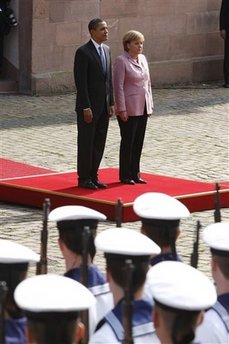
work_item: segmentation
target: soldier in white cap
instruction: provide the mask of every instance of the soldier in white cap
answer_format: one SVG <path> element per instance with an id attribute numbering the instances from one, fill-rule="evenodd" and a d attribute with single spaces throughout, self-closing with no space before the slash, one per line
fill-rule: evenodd
<path id="1" fill-rule="evenodd" d="M 203 324 L 197 328 L 196 336 L 197 340 L 207 344 L 225 343 L 229 343 L 229 222 L 220 222 L 209 225 L 203 230 L 203 238 L 210 248 L 211 252 L 211 259 L 212 275 L 216 285 L 217 296 L 217 302 L 206 312 Z"/>
<path id="2" fill-rule="evenodd" d="M 27 325 L 27 321 L 22 311 L 16 304 L 13 295 L 16 287 L 26 276 L 28 269 L 29 263 L 37 263 L 40 256 L 27 247 L 18 243 L 8 240 L 0 239 L 0 281 L 4 281 L 6 284 L 6 291 L 4 296 L 3 309 L 4 319 L 3 323 L 4 329 L 3 333 L 5 340 L 2 337 L 0 340 L 6 344 L 17 343 L 21 344 L 26 343 L 25 331 Z"/>
<path id="3" fill-rule="evenodd" d="M 140 217 L 142 223 L 141 232 L 147 236 L 160 246 L 161 250 L 161 254 L 152 258 L 151 263 L 152 266 L 161 261 L 168 260 L 173 260 L 182 261 L 181 257 L 176 252 L 176 240 L 180 233 L 180 219 L 188 217 L 190 213 L 186 206 L 176 199 L 163 193 L 149 192 L 150 193 L 145 193 L 136 198 L 133 205 L 134 212 Z"/>
<path id="4" fill-rule="evenodd" d="M 89 344 L 102 343 L 159 343 L 153 325 L 151 316 L 152 312 L 152 304 L 142 298 L 142 291 L 149 265 L 149 260 L 151 255 L 159 254 L 160 248 L 150 239 L 136 231 L 121 227 L 123 228 L 112 228 L 105 230 L 98 235 L 95 240 L 96 248 L 103 251 L 105 256 L 107 276 L 113 295 L 115 307 L 105 317 L 98 325 L 96 330 L 90 340 Z"/>
<path id="5" fill-rule="evenodd" d="M 93 262 L 96 251 L 94 243 L 98 221 L 106 221 L 106 216 L 98 211 L 82 206 L 63 206 L 57 208 L 50 212 L 49 217 L 49 221 L 56 221 L 59 234 L 59 246 L 65 260 L 66 270 L 65 276 L 69 277 L 86 285 L 96 298 L 97 302 L 89 311 L 90 333 L 93 333 L 97 323 L 108 312 L 113 308 L 113 300 L 111 291 L 103 273 L 99 269 Z M 86 256 L 86 264 L 85 261 L 85 254 Z"/>
<path id="6" fill-rule="evenodd" d="M 95 299 L 91 292 L 80 283 L 69 278 L 62 276 L 49 274 L 45 275 L 39 275 L 28 278 L 19 284 L 16 289 L 14 294 L 15 300 L 19 307 L 24 310 L 28 320 L 28 342 L 35 344 L 71 344 L 80 343 L 84 329 L 79 322 L 80 311 L 87 309 L 95 303 Z"/>
<path id="7" fill-rule="evenodd" d="M 204 315 L 204 310 L 212 306 L 216 300 L 216 293 L 214 285 L 203 273 L 192 267 L 181 262 L 173 261 L 165 261 L 159 263 L 152 267 L 150 273 L 152 289 L 155 304 L 153 311 L 153 320 L 157 335 L 161 343 L 172 344 L 187 344 L 194 343 L 195 333 L 196 327 L 202 322 Z"/>

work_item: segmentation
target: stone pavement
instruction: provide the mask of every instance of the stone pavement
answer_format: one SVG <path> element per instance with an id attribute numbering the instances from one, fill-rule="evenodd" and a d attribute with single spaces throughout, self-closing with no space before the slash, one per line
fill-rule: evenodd
<path id="1" fill-rule="evenodd" d="M 213 85 L 207 88 L 159 89 L 153 89 L 155 107 L 155 111 L 148 124 L 141 163 L 142 171 L 202 181 L 217 182 L 228 180 L 228 146 L 229 90 Z M 75 94 L 40 97 L 0 95 L 1 147 L 1 156 L 29 164 L 61 171 L 76 169 L 76 118 L 74 110 Z M 39 253 L 40 247 L 40 231 L 42 227 L 42 210 L 3 203 L 1 203 L 1 238 L 13 239 L 30 247 Z M 187 263 L 189 263 L 197 219 L 201 222 L 203 228 L 214 221 L 213 210 L 199 213 L 192 213 L 190 217 L 181 222 L 182 232 L 178 240 L 177 248 Z M 112 119 L 110 123 L 106 147 L 102 166 L 118 167 L 119 131 L 116 120 Z M 62 273 L 64 268 L 64 264 L 57 245 L 57 232 L 53 224 L 49 224 L 48 265 L 49 272 Z M 209 252 L 200 238 L 199 259 L 199 269 L 206 272 L 210 277 L 209 266 Z M 125 223 L 125 227 L 139 230 L 140 222 Z M 222 220 L 229 220 L 229 209 L 221 209 Z M 98 254 L 95 261 L 104 268 L 104 261 L 102 255 Z M 99 231 L 108 226 L 116 226 L 111 222 L 99 225 Z M 33 269 L 29 273 L 35 273 Z"/>

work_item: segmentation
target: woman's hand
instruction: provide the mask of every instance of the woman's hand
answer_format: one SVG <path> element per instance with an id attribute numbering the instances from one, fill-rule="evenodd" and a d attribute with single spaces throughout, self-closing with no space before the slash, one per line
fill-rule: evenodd
<path id="1" fill-rule="evenodd" d="M 126 111 L 121 111 L 119 114 L 120 119 L 124 122 L 128 121 L 128 116 Z"/>

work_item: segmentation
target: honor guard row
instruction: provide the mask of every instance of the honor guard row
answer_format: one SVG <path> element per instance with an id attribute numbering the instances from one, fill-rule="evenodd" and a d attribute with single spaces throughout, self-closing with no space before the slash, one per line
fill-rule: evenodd
<path id="1" fill-rule="evenodd" d="M 186 206 L 176 199 L 166 194 L 153 192 L 149 192 L 141 195 L 135 199 L 133 206 L 134 212 L 140 217 L 141 223 L 141 232 L 147 236 L 161 247 L 161 254 L 151 259 L 151 264 L 152 266 L 161 261 L 168 260 L 176 260 L 181 261 L 181 257 L 176 253 L 176 241 L 180 233 L 180 220 L 189 217 L 190 213 Z"/>
<path id="2" fill-rule="evenodd" d="M 25 278 L 29 262 L 37 262 L 40 257 L 30 250 L 24 259 L 19 261 L 11 251 L 21 252 L 7 246 L 8 240 L 3 240 L 3 258 L 0 251 L 0 266 L 6 264 L 6 256 L 12 265 L 23 266 L 19 273 L 12 269 L 14 277 L 3 274 L 0 280 L 6 281 L 7 288 L 11 290 L 12 299 L 17 311 L 16 320 L 22 320 L 23 326 L 21 330 L 14 324 L 15 337 L 21 333 L 26 343 L 25 334 L 28 319 L 30 337 L 33 343 L 40 344 L 52 342 L 64 344 L 63 338 L 69 338 L 68 343 L 143 343 L 159 343 L 170 338 L 172 343 L 193 343 L 197 325 L 201 323 L 205 309 L 212 307 L 206 314 L 206 322 L 214 313 L 214 321 L 221 324 L 224 334 L 228 336 L 227 322 L 228 308 L 228 223 L 218 223 L 217 230 L 210 229 L 214 238 L 209 243 L 209 228 L 204 229 L 204 240 L 210 245 L 216 269 L 213 275 L 219 299 L 216 304 L 216 291 L 209 279 L 197 270 L 177 260 L 182 260 L 176 253 L 175 242 L 179 233 L 180 219 L 188 217 L 190 213 L 184 205 L 173 197 L 159 193 L 146 193 L 136 198 L 133 208 L 142 221 L 141 232 L 125 228 L 109 228 L 96 235 L 98 223 L 106 220 L 106 215 L 83 206 L 66 206 L 57 208 L 50 212 L 48 219 L 56 224 L 59 234 L 58 243 L 65 261 L 66 271 L 63 276 L 47 275 L 31 277 L 19 284 Z M 96 251 L 103 251 L 106 265 L 106 277 L 93 262 Z M 219 303 L 225 311 L 220 316 L 214 307 Z M 6 296 L 7 292 L 3 287 L 1 295 Z M 9 285 L 11 280 L 15 280 L 13 288 Z M 16 287 L 15 298 L 12 296 Z M 1 297 L 5 304 L 6 298 Z M 4 325 L 5 333 L 8 326 Z M 205 325 L 205 319 L 200 328 Z"/>
<path id="3" fill-rule="evenodd" d="M 204 343 L 214 344 L 221 343 L 229 343 L 229 222 L 217 222 L 206 227 L 203 233 L 203 239 L 210 249 L 211 255 L 211 264 L 212 276 L 216 285 L 217 297 L 217 302 L 207 311 L 202 325 L 197 328 L 197 340 Z"/>
<path id="4" fill-rule="evenodd" d="M 65 261 L 66 271 L 64 275 L 84 284 L 92 293 L 96 299 L 95 306 L 90 308 L 89 313 L 89 321 L 85 319 L 87 328 L 89 323 L 89 329 L 87 335 L 88 339 L 90 335 L 94 332 L 97 322 L 101 320 L 107 312 L 111 310 L 113 306 L 113 298 L 108 284 L 104 275 L 100 270 L 93 262 L 94 257 L 96 253 L 96 248 L 94 242 L 99 221 L 105 221 L 106 217 L 104 214 L 89 208 L 81 206 L 64 206 L 55 209 L 49 213 L 49 221 L 55 221 L 58 230 L 59 236 L 58 240 L 59 246 Z"/>
<path id="5" fill-rule="evenodd" d="M 16 302 L 21 309 L 23 309 L 28 320 L 28 342 L 40 344 L 53 343 L 57 344 L 64 343 L 80 343 L 84 333 L 84 327 L 80 320 L 80 312 L 89 308 L 95 303 L 95 299 L 91 292 L 80 283 L 69 278 L 62 276 L 49 274 L 34 276 L 26 279 L 19 284 L 16 289 L 14 295 Z"/>
<path id="6" fill-rule="evenodd" d="M 26 277 L 29 265 L 37 263 L 40 259 L 39 255 L 28 248 L 22 245 L 12 241 L 0 239 L 0 279 L 1 283 L 0 294 L 0 307 L 1 311 L 0 318 L 0 343 L 26 343 L 25 331 L 27 326 L 27 320 L 22 311 L 15 302 L 14 293 L 16 287 Z"/>

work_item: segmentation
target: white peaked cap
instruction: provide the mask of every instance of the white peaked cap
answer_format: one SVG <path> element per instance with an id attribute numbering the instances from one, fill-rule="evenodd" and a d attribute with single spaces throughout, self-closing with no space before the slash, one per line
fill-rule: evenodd
<path id="1" fill-rule="evenodd" d="M 16 288 L 14 294 L 15 301 L 21 309 L 35 313 L 42 312 L 70 312 L 87 309 L 95 303 L 95 298 L 89 290 L 80 283 L 70 278 L 52 274 L 48 274 L 46 275 L 37 275 L 23 280 Z"/>
<path id="2" fill-rule="evenodd" d="M 48 219 L 51 221 L 56 221 L 56 222 L 60 221 L 77 220 L 95 220 L 102 221 L 106 220 L 106 216 L 103 214 L 95 210 L 88 208 L 89 207 L 79 206 L 70 205 L 68 206 L 62 206 L 55 209 L 50 212 L 49 215 Z"/>
<path id="3" fill-rule="evenodd" d="M 179 201 L 173 197 L 163 193 L 149 192 L 150 193 L 145 193 L 136 198 L 133 205 L 134 212 L 141 218 L 151 219 L 166 220 L 176 220 L 187 217 L 191 214 L 190 213 L 186 206 Z"/>
<path id="4" fill-rule="evenodd" d="M 39 261 L 41 257 L 29 248 L 25 246 L 10 240 L 0 239 L 0 264 L 2 263 L 6 264 L 23 263 L 35 263 Z"/>
<path id="5" fill-rule="evenodd" d="M 157 264 L 150 269 L 148 273 L 152 289 L 152 294 L 155 300 L 166 306 L 177 309 L 193 311 L 205 310 L 211 306 L 216 302 L 217 298 L 215 287 L 208 277 L 198 270 L 184 263 L 175 261 L 165 261 Z"/>
<path id="6" fill-rule="evenodd" d="M 161 250 L 159 246 L 146 236 L 134 230 L 125 228 L 123 227 L 119 228 L 110 228 L 103 231 L 96 236 L 95 241 L 95 245 L 97 249 L 102 251 L 106 253 L 109 253 L 123 255 L 141 256 L 148 255 L 155 255 L 159 254 Z"/>
<path id="7" fill-rule="evenodd" d="M 205 228 L 203 232 L 203 240 L 208 244 L 210 248 L 221 251 L 228 251 L 229 253 L 229 222 L 218 222 L 210 225 Z"/>

